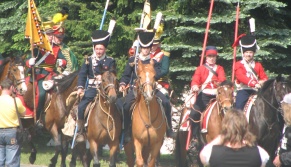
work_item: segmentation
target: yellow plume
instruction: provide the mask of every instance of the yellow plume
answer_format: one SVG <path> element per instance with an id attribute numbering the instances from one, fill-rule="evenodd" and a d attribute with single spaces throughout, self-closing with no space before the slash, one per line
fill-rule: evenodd
<path id="1" fill-rule="evenodd" d="M 156 40 L 160 40 L 161 36 L 162 35 L 164 31 L 163 32 L 164 26 L 164 25 L 162 22 L 158 27 L 156 31 L 154 39 Z"/>
<path id="2" fill-rule="evenodd" d="M 68 14 L 57 13 L 53 16 L 53 20 L 52 20 L 54 24 L 56 24 L 60 22 L 62 22 L 67 19 L 68 15 Z"/>

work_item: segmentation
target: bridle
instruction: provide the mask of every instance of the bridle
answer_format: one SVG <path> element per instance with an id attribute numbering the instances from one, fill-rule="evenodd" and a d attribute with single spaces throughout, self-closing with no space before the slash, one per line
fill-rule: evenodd
<path id="1" fill-rule="evenodd" d="M 217 90 L 217 95 L 216 96 L 217 102 L 219 106 L 220 110 L 222 110 L 225 115 L 226 112 L 224 107 L 222 107 L 223 103 L 228 102 L 231 104 L 233 104 L 233 98 L 226 98 L 222 100 L 221 100 L 219 96 L 219 92 Z M 224 86 L 220 86 L 216 89 L 218 90 L 221 89 L 232 89 L 231 87 L 227 85 L 222 85 Z"/>
<path id="2" fill-rule="evenodd" d="M 15 73 L 13 72 L 14 70 L 13 67 L 16 66 L 17 66 L 17 67 L 21 73 L 21 70 L 24 71 L 24 66 L 20 63 L 17 64 L 13 62 L 10 62 L 7 75 L 6 78 L 9 78 L 10 75 L 12 77 L 11 81 L 12 80 L 14 86 L 18 91 L 19 93 L 18 86 L 19 85 L 24 83 L 25 85 L 25 78 L 23 73 L 23 77 L 20 77 L 20 79 L 16 79 Z M 12 69 L 13 71 L 11 71 Z"/>

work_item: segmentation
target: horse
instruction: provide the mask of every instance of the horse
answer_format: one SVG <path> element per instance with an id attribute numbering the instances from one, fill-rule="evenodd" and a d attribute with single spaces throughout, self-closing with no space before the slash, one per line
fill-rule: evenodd
<path id="1" fill-rule="evenodd" d="M 27 87 L 25 83 L 25 64 L 24 62 L 25 56 L 19 57 L 12 57 L 14 56 L 5 58 L 3 65 L 0 68 L 0 82 L 7 78 L 11 79 L 16 89 L 16 96 L 21 96 L 27 92 Z M 34 123 L 34 122 L 33 118 L 29 117 L 21 117 L 20 119 L 23 127 L 24 133 L 24 140 L 28 143 L 30 150 L 29 162 L 33 165 L 36 159 L 36 155 L 37 151 L 35 146 L 33 142 L 33 139 L 35 135 L 33 127 Z"/>
<path id="2" fill-rule="evenodd" d="M 88 123 L 87 138 L 90 145 L 90 150 L 93 160 L 93 167 L 100 167 L 100 163 L 99 159 L 98 150 L 104 146 L 102 145 L 108 144 L 110 148 L 110 156 L 109 160 L 110 162 L 109 167 L 115 167 L 116 165 L 117 152 L 119 149 L 119 136 L 121 133 L 122 118 L 116 107 L 115 102 L 117 98 L 117 81 L 115 73 L 113 70 L 109 70 L 102 73 L 102 81 L 99 86 L 98 91 L 97 98 L 95 98 L 95 105 L 90 112 L 88 118 Z"/>
<path id="3" fill-rule="evenodd" d="M 9 78 L 14 84 L 18 93 L 22 94 L 26 92 L 27 90 L 27 88 L 25 82 L 24 70 L 25 70 L 24 66 L 25 66 L 24 62 L 23 57 L 17 57 L 19 56 L 14 57 L 12 56 L 4 59 L 3 65 L 0 66 L 0 82 L 2 82 L 5 78 Z M 1 95 L 1 91 L 0 93 Z"/>
<path id="4" fill-rule="evenodd" d="M 233 84 L 228 81 L 223 81 L 217 89 L 217 93 L 216 98 L 211 101 L 210 102 L 203 114 L 200 121 L 207 122 L 206 126 L 207 132 L 202 134 L 200 131 L 199 138 L 199 143 L 191 143 L 190 147 L 188 145 L 190 141 L 188 137 L 189 133 L 188 129 L 191 128 L 191 123 L 189 119 L 189 115 L 191 110 L 189 106 L 183 107 L 180 119 L 180 128 L 176 137 L 175 146 L 176 165 L 181 167 L 192 166 L 190 165 L 197 166 L 201 165 L 199 160 L 199 156 L 198 154 L 203 145 L 207 144 L 219 135 L 221 129 L 223 116 L 228 110 L 232 108 L 233 104 Z M 182 126 L 187 129 L 183 131 L 180 130 Z M 196 147 L 194 151 L 194 147 Z"/>
<path id="5" fill-rule="evenodd" d="M 164 111 L 161 107 L 161 103 L 154 93 L 155 91 L 155 74 L 154 63 L 151 59 L 149 64 L 143 64 L 139 59 L 138 64 L 137 74 L 138 78 L 136 82 L 136 99 L 132 114 L 132 143 L 128 143 L 125 147 L 128 158 L 127 162 L 129 166 L 133 166 L 133 154 L 131 151 L 132 146 L 134 146 L 136 158 L 136 166 L 141 167 L 144 165 L 148 164 L 149 167 L 154 167 L 155 165 L 156 159 L 159 154 L 160 149 L 163 143 L 164 138 L 166 130 L 166 119 Z"/>
<path id="6" fill-rule="evenodd" d="M 56 86 L 56 90 L 51 93 L 51 99 L 46 109 L 45 114 L 45 119 L 44 123 L 45 127 L 50 133 L 54 141 L 55 145 L 55 155 L 51 158 L 50 162 L 51 162 L 49 166 L 54 166 L 56 165 L 59 153 L 61 153 L 61 166 L 66 166 L 66 159 L 68 148 L 69 141 L 73 138 L 67 137 L 60 131 L 64 126 L 66 119 L 70 112 L 72 106 L 66 106 L 66 100 L 69 96 L 75 89 L 77 84 L 78 76 L 79 71 L 76 71 L 60 79 L 55 79 Z M 72 160 L 71 158 L 70 166 L 75 166 L 76 164 L 77 152 L 74 150 L 78 150 L 78 152 L 81 157 L 82 162 L 83 166 L 88 166 L 87 161 L 86 148 L 85 143 L 78 143 L 74 149 L 72 155 Z"/>
<path id="7" fill-rule="evenodd" d="M 269 163 L 273 163 L 272 162 L 275 156 L 275 153 L 279 143 L 284 123 L 282 115 L 280 102 L 283 100 L 284 95 L 291 92 L 291 84 L 290 79 L 286 79 L 279 75 L 274 79 L 269 79 L 263 84 L 262 88 L 258 90 L 256 99 L 253 105 L 249 105 L 251 108 L 249 114 L 246 114 L 249 121 L 249 128 L 252 133 L 256 135 L 258 144 L 266 150 L 270 156 L 270 160 Z M 247 105 L 244 107 L 247 108 Z"/>

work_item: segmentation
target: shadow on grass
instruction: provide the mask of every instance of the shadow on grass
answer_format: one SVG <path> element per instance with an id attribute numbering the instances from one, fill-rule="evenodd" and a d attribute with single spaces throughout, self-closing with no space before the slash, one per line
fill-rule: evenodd
<path id="1" fill-rule="evenodd" d="M 48 166 L 50 163 L 50 159 L 54 156 L 55 148 L 50 146 L 45 145 L 49 142 L 50 138 L 51 140 L 50 134 L 46 131 L 44 131 L 42 135 L 40 135 L 36 136 L 33 140 L 37 151 L 36 161 L 35 161 L 34 165 L 44 166 Z M 159 166 L 157 167 L 174 167 L 175 162 L 174 157 L 173 155 L 161 155 L 159 162 Z M 21 151 L 21 164 L 29 164 L 30 149 L 27 143 L 24 143 L 22 148 Z M 126 156 L 123 150 L 121 150 L 118 155 L 117 161 L 117 167 L 126 167 Z M 109 152 L 108 150 L 104 150 L 101 159 L 101 166 L 108 166 L 109 164 Z M 69 147 L 68 155 L 66 159 L 66 163 L 68 167 L 71 159 L 71 150 Z M 76 167 L 82 167 L 82 165 L 80 161 L 78 159 Z M 58 162 L 56 166 L 60 166 L 61 157 L 59 154 L 58 161 Z M 91 161 L 91 165 L 92 167 L 92 163 Z"/>

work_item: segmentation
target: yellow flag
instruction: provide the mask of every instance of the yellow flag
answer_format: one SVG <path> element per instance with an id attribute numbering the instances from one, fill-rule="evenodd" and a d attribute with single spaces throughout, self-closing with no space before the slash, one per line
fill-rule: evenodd
<path id="1" fill-rule="evenodd" d="M 32 45 L 37 46 L 42 50 L 52 52 L 52 48 L 49 42 L 47 37 L 43 32 L 41 29 L 41 20 L 35 4 L 34 1 L 35 0 L 28 0 L 28 12 L 26 24 L 25 34 L 25 38 L 29 38 Z"/>
<path id="2" fill-rule="evenodd" d="M 144 5 L 143 13 L 144 15 L 143 21 L 142 25 L 143 24 L 142 28 L 147 29 L 148 25 L 149 26 L 151 19 L 151 12 L 150 3 L 146 0 L 145 4 Z"/>

